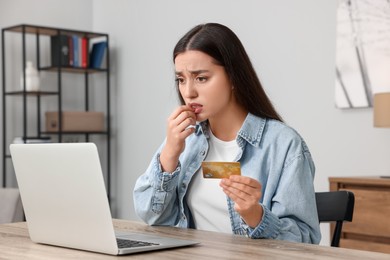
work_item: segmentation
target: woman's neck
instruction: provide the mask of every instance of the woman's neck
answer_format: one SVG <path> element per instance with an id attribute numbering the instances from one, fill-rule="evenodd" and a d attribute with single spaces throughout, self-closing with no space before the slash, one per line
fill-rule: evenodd
<path id="1" fill-rule="evenodd" d="M 211 118 L 209 118 L 209 122 L 210 128 L 215 137 L 221 140 L 226 141 L 231 141 L 236 139 L 237 133 L 241 128 L 244 121 L 248 113 L 249 112 L 239 106 L 234 109 L 229 110 L 231 111 L 226 111 L 221 115 Z"/>

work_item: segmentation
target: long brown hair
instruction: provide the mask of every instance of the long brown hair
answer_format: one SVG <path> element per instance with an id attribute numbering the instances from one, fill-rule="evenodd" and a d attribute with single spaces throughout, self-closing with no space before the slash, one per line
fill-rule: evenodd
<path id="1" fill-rule="evenodd" d="M 234 88 L 234 93 L 238 102 L 250 113 L 260 117 L 274 119 L 282 121 L 282 119 L 275 109 L 264 90 L 249 58 L 241 42 L 234 32 L 227 27 L 223 25 L 215 23 L 208 23 L 196 26 L 183 36 L 176 45 L 173 52 L 173 59 L 174 63 L 177 55 L 188 50 L 195 50 L 203 52 L 210 56 L 220 65 L 224 67 Z M 177 87 L 178 94 L 181 104 L 185 103 Z"/>

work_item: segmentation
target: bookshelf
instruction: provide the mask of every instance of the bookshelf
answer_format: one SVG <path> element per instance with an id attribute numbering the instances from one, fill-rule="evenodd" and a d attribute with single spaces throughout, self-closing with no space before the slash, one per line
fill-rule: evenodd
<path id="1" fill-rule="evenodd" d="M 96 136 L 102 137 L 103 141 L 99 143 L 102 147 L 104 154 L 99 151 L 99 156 L 105 158 L 106 165 L 103 169 L 109 200 L 111 196 L 111 175 L 110 168 L 111 142 L 110 119 L 110 74 L 109 51 L 109 34 L 101 33 L 26 24 L 21 24 L 2 29 L 2 105 L 3 141 L 2 146 L 2 186 L 6 188 L 9 184 L 7 181 L 13 173 L 10 167 L 12 163 L 9 150 L 9 146 L 15 138 L 19 138 L 22 142 L 27 143 L 31 140 L 35 141 L 52 139 L 56 142 L 64 142 L 66 136 L 81 136 L 86 143 Z M 63 130 L 64 94 L 68 94 L 69 88 L 67 81 L 70 78 L 82 81 L 84 97 L 81 106 L 83 106 L 82 112 L 91 112 L 91 90 L 102 91 L 101 100 L 97 100 L 104 108 L 104 127 L 98 131 L 75 131 Z M 57 61 L 61 58 L 61 48 L 52 53 L 53 44 L 42 44 L 60 36 L 64 37 L 85 39 L 87 43 L 86 54 L 88 58 L 84 66 L 58 63 L 53 62 L 55 57 Z M 32 53 L 34 57 L 34 65 L 40 73 L 55 74 L 53 82 L 41 84 L 40 90 L 29 91 L 26 87 L 26 74 L 25 69 L 27 58 Z M 54 97 L 56 101 L 56 111 L 58 115 L 58 131 L 47 131 L 44 127 L 44 115 L 46 111 L 42 108 L 48 97 Z M 88 63 L 94 40 L 105 41 L 104 61 L 100 67 L 90 67 Z M 9 82 L 16 82 L 14 73 L 12 75 L 12 70 L 20 69 L 10 58 L 13 52 L 19 52 L 21 58 L 21 88 Z M 89 78 L 96 74 L 103 74 L 104 80 L 104 87 L 99 89 L 91 89 L 95 87 Z M 15 103 L 21 104 L 21 113 L 10 119 L 9 112 Z M 9 40 L 19 41 L 20 49 L 15 51 L 15 44 L 8 44 Z M 50 57 L 50 62 L 41 58 L 46 55 Z M 21 121 L 19 126 L 14 126 L 13 121 Z M 35 43 L 33 47 L 29 44 L 31 40 Z M 34 116 L 31 116 L 31 111 L 34 111 Z M 32 120 L 35 126 L 31 127 Z M 69 49 L 69 54 L 73 50 Z"/>

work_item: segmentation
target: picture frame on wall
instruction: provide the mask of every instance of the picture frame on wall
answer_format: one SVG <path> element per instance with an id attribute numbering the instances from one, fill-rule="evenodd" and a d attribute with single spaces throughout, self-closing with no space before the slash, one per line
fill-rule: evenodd
<path id="1" fill-rule="evenodd" d="M 337 108 L 364 108 L 373 106 L 373 95 L 378 92 L 385 92 L 390 90 L 390 57 L 390 0 L 376 0 L 372 1 L 364 0 L 339 0 L 339 5 L 337 11 L 337 31 L 335 81 L 335 103 Z"/>

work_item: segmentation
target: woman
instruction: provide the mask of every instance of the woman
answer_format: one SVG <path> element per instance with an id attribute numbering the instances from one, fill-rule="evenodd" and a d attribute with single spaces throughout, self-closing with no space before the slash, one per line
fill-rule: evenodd
<path id="1" fill-rule="evenodd" d="M 236 35 L 228 28 L 220 24 L 211 23 L 196 26 L 181 38 L 174 49 L 173 58 L 176 76 L 178 95 L 182 103 L 168 118 L 166 139 L 156 153 L 145 173 L 137 180 L 134 191 L 135 210 L 144 221 L 151 225 L 166 225 L 215 231 L 245 235 L 251 238 L 268 238 L 310 243 L 319 243 L 320 236 L 313 183 L 315 167 L 306 144 L 296 131 L 284 124 L 265 93 L 242 44 Z M 238 161 L 241 165 L 241 175 L 235 175 L 222 179 L 203 179 L 201 161 L 222 161 L 229 162 Z"/>

